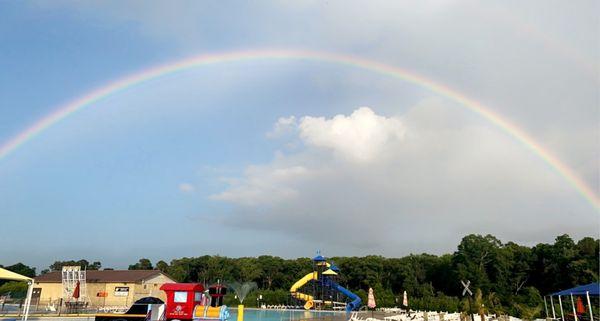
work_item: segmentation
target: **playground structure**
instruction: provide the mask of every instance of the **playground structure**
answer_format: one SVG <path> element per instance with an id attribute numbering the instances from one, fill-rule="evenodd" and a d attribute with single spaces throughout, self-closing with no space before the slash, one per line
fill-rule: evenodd
<path id="1" fill-rule="evenodd" d="M 183 321 L 187 320 L 194 321 L 227 321 L 230 315 L 228 307 L 223 304 L 223 297 L 227 293 L 227 289 L 224 285 L 217 283 L 209 286 L 207 292 L 202 284 L 196 283 L 165 283 L 159 288 L 166 293 L 167 301 L 164 305 L 160 299 L 149 297 L 138 300 L 125 314 L 97 314 L 94 321 L 143 321 L 148 320 Z"/>
<path id="2" fill-rule="evenodd" d="M 324 309 L 328 308 L 337 309 L 345 306 L 345 310 L 348 312 L 359 309 L 361 304 L 361 300 L 358 296 L 347 289 L 339 285 L 337 281 L 340 270 L 333 264 L 328 263 L 324 257 L 317 251 L 317 255 L 313 259 L 313 271 L 307 274 L 290 287 L 290 292 L 293 299 L 303 301 L 305 310 L 316 309 Z M 340 294 L 346 296 L 351 302 L 341 302 Z"/>

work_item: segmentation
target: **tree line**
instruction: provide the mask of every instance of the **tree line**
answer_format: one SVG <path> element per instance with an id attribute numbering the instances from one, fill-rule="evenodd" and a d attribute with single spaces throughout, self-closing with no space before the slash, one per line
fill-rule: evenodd
<path id="1" fill-rule="evenodd" d="M 504 243 L 492 235 L 472 235 L 464 236 L 454 253 L 445 255 L 413 254 L 399 258 L 388 258 L 380 256 L 350 257 L 332 257 L 327 260 L 332 261 L 340 268 L 339 283 L 359 295 L 366 302 L 368 287 L 374 288 L 378 306 L 401 306 L 403 291 L 408 292 L 410 308 L 451 311 L 465 311 L 468 307 L 466 298 L 462 297 L 460 280 L 470 280 L 474 294 L 475 306 L 492 313 L 531 317 L 540 315 L 543 307 L 543 295 L 577 285 L 598 282 L 600 240 L 588 236 L 576 242 L 567 234 L 556 237 L 553 244 L 541 243 L 531 247 L 520 245 L 513 242 Z M 286 259 L 267 255 L 256 257 L 231 258 L 217 255 L 207 255 L 196 257 L 186 257 L 172 260 L 168 263 L 162 260 L 153 265 L 149 259 L 143 258 L 131 265 L 128 269 L 158 269 L 179 282 L 193 282 L 210 283 L 217 280 L 228 281 L 256 282 L 260 288 L 247 297 L 245 304 L 251 306 L 258 303 L 257 296 L 261 295 L 263 304 L 281 304 L 290 303 L 289 288 L 298 279 L 312 270 L 311 258 Z M 102 269 L 101 262 L 78 261 L 57 261 L 41 272 L 58 271 L 65 265 L 81 265 L 89 270 Z M 6 268 L 25 275 L 35 276 L 35 269 L 19 263 Z M 234 303 L 232 295 L 226 302 Z M 4 289 L 5 284 L 0 287 L 0 295 Z"/>

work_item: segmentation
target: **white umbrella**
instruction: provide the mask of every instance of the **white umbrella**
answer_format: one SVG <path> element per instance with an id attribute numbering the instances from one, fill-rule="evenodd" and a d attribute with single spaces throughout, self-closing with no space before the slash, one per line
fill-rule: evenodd
<path id="1" fill-rule="evenodd" d="M 407 293 L 405 290 L 403 294 L 403 299 L 402 304 L 403 306 L 408 307 L 408 300 Z"/>

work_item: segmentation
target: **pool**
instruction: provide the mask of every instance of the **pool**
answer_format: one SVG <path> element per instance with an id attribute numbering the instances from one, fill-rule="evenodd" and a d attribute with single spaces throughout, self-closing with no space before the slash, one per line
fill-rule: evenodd
<path id="1" fill-rule="evenodd" d="M 244 321 L 296 321 L 319 318 L 326 318 L 331 321 L 332 317 L 338 317 L 341 321 L 345 315 L 345 312 L 323 311 L 317 311 L 309 310 L 311 311 L 299 310 L 274 310 L 252 309 L 245 308 L 244 311 Z M 237 321 L 237 308 L 233 307 L 230 309 L 231 315 L 229 321 Z"/>

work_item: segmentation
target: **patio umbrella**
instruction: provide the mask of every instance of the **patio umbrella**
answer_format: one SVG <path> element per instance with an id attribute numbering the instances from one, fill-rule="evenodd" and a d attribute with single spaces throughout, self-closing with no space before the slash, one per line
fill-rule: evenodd
<path id="1" fill-rule="evenodd" d="M 368 295 L 368 302 L 367 306 L 372 309 L 374 309 L 376 306 L 375 298 L 374 296 L 373 289 L 371 288 L 369 288 Z"/>
<path id="2" fill-rule="evenodd" d="M 77 301 L 79 299 L 80 295 L 80 281 L 78 281 L 77 280 L 76 285 L 73 291 L 72 297 Z"/>
<path id="3" fill-rule="evenodd" d="M 405 290 L 403 293 L 403 298 L 402 305 L 406 307 L 408 307 L 408 300 L 407 293 Z"/>

